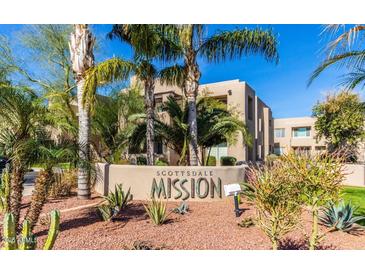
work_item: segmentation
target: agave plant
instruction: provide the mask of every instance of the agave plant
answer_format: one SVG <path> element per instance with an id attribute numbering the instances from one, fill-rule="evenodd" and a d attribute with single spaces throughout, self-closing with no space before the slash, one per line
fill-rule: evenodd
<path id="1" fill-rule="evenodd" d="M 128 204 L 133 198 L 132 194 L 130 192 L 130 187 L 126 193 L 123 190 L 122 184 L 117 184 L 113 193 L 112 191 L 108 196 L 104 196 L 106 203 L 98 207 L 99 212 L 104 221 L 109 221 L 113 219 L 119 215 L 121 211 L 125 209 L 126 208 Z"/>
<path id="2" fill-rule="evenodd" d="M 166 220 L 168 215 L 167 212 L 166 207 L 166 203 L 162 201 L 157 201 L 154 199 L 153 199 L 148 203 L 147 207 L 146 205 L 144 206 L 147 213 L 152 221 L 155 225 L 162 225 Z"/>
<path id="3" fill-rule="evenodd" d="M 189 209 L 189 206 L 187 202 L 186 201 L 182 201 L 178 207 L 173 210 L 173 212 L 178 214 L 183 215 L 187 213 L 188 213 Z"/>
<path id="4" fill-rule="evenodd" d="M 323 216 L 319 217 L 321 224 L 327 227 L 331 228 L 331 230 L 337 230 L 345 232 L 350 232 L 356 229 L 355 223 L 361 220 L 365 220 L 365 216 L 354 216 L 354 212 L 358 209 L 350 203 L 346 203 L 342 202 L 336 205 L 332 203 L 328 206 L 322 210 Z"/>

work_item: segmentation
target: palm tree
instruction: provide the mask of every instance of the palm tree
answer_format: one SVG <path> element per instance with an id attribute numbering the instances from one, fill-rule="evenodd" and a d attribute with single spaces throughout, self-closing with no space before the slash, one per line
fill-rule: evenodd
<path id="1" fill-rule="evenodd" d="M 94 60 L 93 49 L 95 42 L 95 38 L 89 30 L 88 25 L 84 24 L 76 24 L 74 27 L 74 31 L 71 35 L 70 50 L 73 71 L 77 87 L 78 116 L 79 120 L 79 135 L 78 137 L 79 153 L 78 182 L 78 197 L 81 199 L 90 199 L 90 174 L 88 166 L 90 159 L 90 106 L 87 102 L 83 102 L 85 80 L 86 78 L 86 71 L 94 66 Z"/>
<path id="2" fill-rule="evenodd" d="M 100 158 L 109 163 L 118 163 L 122 154 L 128 146 L 129 137 L 133 129 L 134 125 L 129 121 L 129 117 L 134 114 L 143 112 L 144 108 L 143 98 L 140 94 L 140 90 L 137 86 L 122 93 L 118 92 L 107 98 L 98 98 L 96 104 L 92 124 L 93 135 L 92 142 L 94 150 Z"/>
<path id="3" fill-rule="evenodd" d="M 45 110 L 39 103 L 33 95 L 17 89 L 13 87 L 8 87 L 2 86 L 0 89 L 0 154 L 4 155 L 11 160 L 10 201 L 10 212 L 14 215 L 15 223 L 18 226 L 23 188 L 24 176 L 30 164 L 34 162 L 36 158 L 36 152 L 39 140 L 42 140 L 46 135 L 44 131 L 43 121 Z"/>
<path id="4" fill-rule="evenodd" d="M 365 48 L 360 44 L 355 46 L 356 41 L 363 42 L 365 31 L 365 25 L 355 25 L 348 28 L 344 25 L 326 25 L 322 34 L 330 34 L 331 39 L 340 32 L 340 34 L 328 43 L 326 50 L 326 58 L 314 71 L 309 79 L 308 86 L 325 70 L 331 67 L 335 67 L 340 68 L 345 67 L 351 71 L 344 75 L 341 84 L 345 85 L 345 88 L 352 89 L 362 84 L 363 88 L 365 84 Z"/>
<path id="5" fill-rule="evenodd" d="M 252 30 L 248 29 L 239 29 L 232 31 L 226 31 L 220 32 L 208 37 L 205 35 L 207 31 L 205 25 L 166 25 L 161 27 L 166 35 L 166 39 L 174 46 L 169 46 L 174 49 L 174 54 L 183 58 L 183 65 L 175 65 L 161 71 L 162 82 L 179 85 L 183 90 L 187 99 L 189 111 L 188 119 L 190 140 L 189 147 L 189 157 L 190 165 L 195 166 L 199 164 L 198 149 L 198 132 L 196 102 L 201 74 L 198 63 L 198 58 L 202 58 L 208 62 L 219 62 L 235 58 L 252 54 L 261 54 L 269 61 L 273 60 L 278 61 L 277 42 L 276 38 L 271 31 L 268 31 L 257 28 Z"/>
<path id="6" fill-rule="evenodd" d="M 158 31 L 157 25 L 114 25 L 112 30 L 107 37 L 112 39 L 116 38 L 130 45 L 134 51 L 134 56 L 133 61 L 124 60 L 120 58 L 113 58 L 103 62 L 88 72 L 87 88 L 88 94 L 85 99 L 92 103 L 95 97 L 95 90 L 97 85 L 104 84 L 119 80 L 126 80 L 133 72 L 137 77 L 137 79 L 143 83 L 144 91 L 146 113 L 147 115 L 147 128 L 146 135 L 147 165 L 154 165 L 154 110 L 155 103 L 154 96 L 155 81 L 159 76 L 158 70 L 152 62 L 156 58 L 168 60 L 172 58 L 173 52 Z"/>
<path id="7" fill-rule="evenodd" d="M 232 115 L 226 108 L 224 104 L 210 97 L 203 97 L 197 100 L 197 115 L 198 141 L 198 145 L 201 149 L 202 153 L 202 160 L 201 165 L 205 164 L 204 158 L 206 158 L 204 154 L 205 150 L 209 151 L 211 147 L 225 142 L 234 143 L 237 141 L 237 133 L 240 132 L 243 136 L 243 141 L 249 145 L 251 144 L 251 138 L 246 127 L 242 121 Z M 188 117 L 189 109 L 187 105 L 176 101 L 173 97 L 169 97 L 167 101 L 162 106 L 162 110 L 166 112 L 171 119 L 172 123 L 167 123 L 157 118 L 155 120 L 155 129 L 156 139 L 162 142 L 168 147 L 175 151 L 179 156 L 178 165 L 184 165 L 188 164 L 187 158 L 188 152 L 188 145 L 191 137 L 189 133 Z M 130 139 L 130 145 L 132 150 L 142 150 L 146 142 L 145 134 L 146 128 L 146 124 L 145 115 L 136 115 L 132 118 L 137 122 L 137 126 L 133 132 Z"/>
<path id="8" fill-rule="evenodd" d="M 70 160 L 78 157 L 74 154 L 76 150 L 61 144 L 56 145 L 53 142 L 47 145 L 44 144 L 40 145 L 37 151 L 37 163 L 42 165 L 43 167 L 35 181 L 35 187 L 31 198 L 31 202 L 25 217 L 29 222 L 31 230 L 35 226 L 38 220 L 44 204 L 46 200 L 49 188 L 55 180 L 55 175 L 53 170 L 57 165 L 61 163 L 70 161 Z"/>

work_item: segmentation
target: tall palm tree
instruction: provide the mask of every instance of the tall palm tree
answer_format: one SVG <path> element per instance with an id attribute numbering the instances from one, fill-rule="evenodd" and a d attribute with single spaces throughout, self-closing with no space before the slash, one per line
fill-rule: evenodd
<path id="1" fill-rule="evenodd" d="M 237 133 L 240 132 L 242 134 L 244 143 L 251 145 L 252 139 L 244 123 L 227 110 L 224 104 L 210 97 L 203 97 L 197 100 L 197 111 L 198 145 L 202 150 L 201 165 L 205 164 L 204 158 L 206 158 L 204 154 L 205 149 L 209 151 L 211 147 L 226 142 L 233 144 L 237 141 Z M 167 112 L 172 122 L 167 123 L 157 118 L 155 120 L 155 129 L 156 139 L 162 142 L 168 147 L 175 151 L 180 157 L 178 162 L 179 166 L 188 164 L 187 158 L 188 152 L 188 145 L 191 137 L 189 133 L 188 117 L 189 109 L 187 105 L 176 101 L 173 97 L 169 97 L 167 101 L 162 106 L 162 110 Z M 132 119 L 136 120 L 137 125 L 130 138 L 130 145 L 132 150 L 142 150 L 146 143 L 146 136 L 145 138 L 146 124 L 145 115 L 135 115 Z"/>
<path id="2" fill-rule="evenodd" d="M 90 159 L 90 107 L 88 103 L 83 102 L 85 80 L 86 78 L 86 71 L 94 66 L 94 60 L 93 49 L 95 42 L 95 38 L 90 31 L 87 24 L 76 24 L 74 27 L 74 31 L 71 35 L 70 47 L 70 51 L 72 63 L 72 67 L 77 87 L 78 116 L 79 122 L 79 135 L 78 137 L 79 153 L 78 182 L 78 198 L 83 199 L 90 199 L 90 172 L 88 166 Z"/>
<path id="3" fill-rule="evenodd" d="M 36 152 L 38 141 L 43 139 L 45 135 L 43 129 L 44 107 L 39 105 L 37 98 L 30 94 L 12 87 L 1 86 L 0 91 L 0 154 L 4 155 L 11 160 L 10 201 L 10 212 L 14 215 L 15 223 L 18 226 L 19 220 L 21 203 L 23 188 L 24 176 L 30 164 L 34 162 L 36 158 Z"/>
<path id="4" fill-rule="evenodd" d="M 154 165 L 154 110 L 155 105 L 154 94 L 155 82 L 160 73 L 152 61 L 157 58 L 169 60 L 174 52 L 169 48 L 170 44 L 166 43 L 163 38 L 156 25 L 114 25 L 112 30 L 107 37 L 112 39 L 116 38 L 130 45 L 134 51 L 134 57 L 132 61 L 126 60 L 119 58 L 113 58 L 99 64 L 93 69 L 88 72 L 87 89 L 89 93 L 84 100 L 93 101 L 95 97 L 95 90 L 97 85 L 109 83 L 118 80 L 125 80 L 133 73 L 136 75 L 138 80 L 142 82 L 144 89 L 145 105 L 147 117 L 146 145 L 147 155 L 147 165 Z"/>
<path id="5" fill-rule="evenodd" d="M 166 25 L 162 26 L 167 39 L 175 46 L 169 46 L 174 49 L 175 56 L 181 56 L 183 59 L 183 65 L 175 65 L 162 71 L 163 79 L 168 79 L 167 84 L 178 84 L 183 90 L 187 99 L 189 111 L 188 119 L 189 123 L 189 135 L 191 136 L 189 146 L 189 157 L 190 165 L 194 166 L 199 164 L 198 147 L 198 135 L 196 101 L 201 74 L 198 63 L 198 59 L 201 58 L 208 62 L 219 62 L 243 56 L 247 56 L 251 54 L 261 54 L 269 61 L 273 60 L 278 61 L 277 42 L 276 38 L 271 31 L 263 30 L 258 28 L 254 29 L 239 29 L 232 31 L 225 31 L 216 33 L 211 36 L 207 36 L 206 26 L 190 24 L 188 25 Z"/>
<path id="6" fill-rule="evenodd" d="M 356 25 L 349 27 L 342 25 L 328 25 L 324 27 L 322 34 L 329 34 L 332 40 L 328 44 L 325 50 L 326 56 L 325 60 L 315 69 L 309 79 L 308 86 L 325 70 L 331 67 L 341 68 L 345 67 L 351 71 L 343 75 L 343 79 L 341 82 L 347 89 L 352 89 L 360 85 L 365 86 L 365 48 L 363 45 L 363 40 L 365 37 L 365 25 Z"/>

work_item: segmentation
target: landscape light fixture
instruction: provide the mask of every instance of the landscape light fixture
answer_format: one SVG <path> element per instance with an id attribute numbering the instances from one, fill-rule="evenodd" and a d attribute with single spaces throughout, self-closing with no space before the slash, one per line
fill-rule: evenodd
<path id="1" fill-rule="evenodd" d="M 224 188 L 225 196 L 234 196 L 234 204 L 235 208 L 234 210 L 236 217 L 238 217 L 240 216 L 240 212 L 238 200 L 238 196 L 241 191 L 241 188 L 239 184 L 226 184 L 228 185 L 224 185 Z"/>

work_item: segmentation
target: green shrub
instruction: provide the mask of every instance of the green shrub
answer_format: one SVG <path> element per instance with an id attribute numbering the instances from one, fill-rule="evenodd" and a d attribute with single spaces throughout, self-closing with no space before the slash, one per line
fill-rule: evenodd
<path id="1" fill-rule="evenodd" d="M 235 157 L 228 156 L 224 156 L 220 158 L 221 167 L 222 166 L 234 166 L 236 164 L 237 160 Z"/>
<path id="2" fill-rule="evenodd" d="M 239 224 L 238 222 L 238 226 L 245 228 L 247 228 L 255 225 L 254 220 L 252 217 L 248 217 L 243 219 L 242 220 Z"/>
<path id="3" fill-rule="evenodd" d="M 158 166 L 168 166 L 168 164 L 165 160 L 159 159 L 157 161 L 156 159 L 155 165 Z"/>
<path id="4" fill-rule="evenodd" d="M 166 220 L 168 215 L 167 213 L 166 206 L 166 202 L 161 201 L 157 201 L 154 199 L 153 199 L 148 203 L 147 207 L 145 204 L 144 207 L 148 215 L 152 221 L 155 225 L 162 225 Z"/>
<path id="5" fill-rule="evenodd" d="M 108 221 L 112 220 L 118 216 L 128 205 L 133 198 L 132 194 L 130 194 L 130 187 L 126 193 L 123 191 L 122 184 L 120 184 L 115 186 L 115 188 L 114 192 L 110 192 L 108 196 L 103 196 L 105 203 L 98 207 L 98 210 L 100 214 L 104 221 Z"/>
<path id="6" fill-rule="evenodd" d="M 147 165 L 147 158 L 144 156 L 137 156 L 137 165 Z"/>
<path id="7" fill-rule="evenodd" d="M 124 165 L 129 165 L 130 164 L 129 160 L 125 159 L 121 159 L 115 164 Z"/>
<path id="8" fill-rule="evenodd" d="M 216 166 L 216 157 L 214 156 L 209 156 L 207 160 L 207 164 L 205 165 L 210 166 Z"/>

